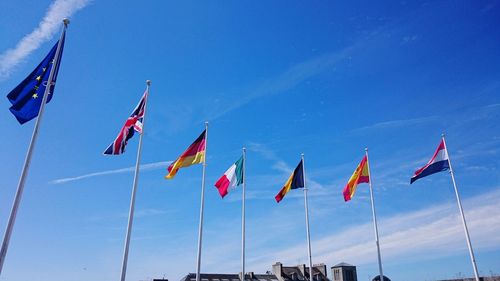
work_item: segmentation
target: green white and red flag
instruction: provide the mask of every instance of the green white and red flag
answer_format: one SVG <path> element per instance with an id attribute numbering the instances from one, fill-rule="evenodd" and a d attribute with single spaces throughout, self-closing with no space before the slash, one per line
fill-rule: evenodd
<path id="1" fill-rule="evenodd" d="M 215 184 L 215 186 L 218 190 L 223 199 L 228 193 L 230 189 L 234 189 L 237 186 L 243 183 L 243 155 L 239 160 L 234 163 L 221 177 Z"/>

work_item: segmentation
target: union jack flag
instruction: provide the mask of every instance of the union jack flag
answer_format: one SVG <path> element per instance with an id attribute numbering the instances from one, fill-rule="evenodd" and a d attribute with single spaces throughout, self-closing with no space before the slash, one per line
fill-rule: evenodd
<path id="1" fill-rule="evenodd" d="M 109 146 L 104 152 L 103 154 L 108 155 L 117 155 L 121 154 L 125 151 L 125 147 L 129 139 L 133 137 L 135 130 L 140 134 L 142 134 L 143 121 L 144 117 L 147 98 L 148 93 L 146 89 L 140 101 L 130 116 L 126 121 L 115 140 Z"/>

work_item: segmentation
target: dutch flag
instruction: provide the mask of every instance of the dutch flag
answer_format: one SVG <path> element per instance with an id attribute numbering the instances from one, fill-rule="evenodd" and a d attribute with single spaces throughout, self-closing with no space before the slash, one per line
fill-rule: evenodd
<path id="1" fill-rule="evenodd" d="M 448 154 L 444 140 L 442 139 L 436 151 L 433 156 L 427 164 L 421 168 L 415 171 L 414 176 L 411 178 L 410 183 L 411 184 L 418 179 L 422 178 L 435 173 L 447 170 L 449 170 L 449 161 Z"/>

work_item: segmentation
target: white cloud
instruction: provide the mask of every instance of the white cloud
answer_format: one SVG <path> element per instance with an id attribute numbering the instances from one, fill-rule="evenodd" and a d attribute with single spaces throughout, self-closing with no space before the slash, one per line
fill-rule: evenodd
<path id="1" fill-rule="evenodd" d="M 451 201 L 437 205 L 388 217 L 379 217 L 379 224 L 382 260 L 387 266 L 388 272 L 400 262 L 415 262 L 462 254 L 464 259 L 469 258 L 462 226 L 455 201 Z M 279 219 L 283 212 L 275 209 L 262 216 L 247 219 L 247 270 L 263 274 L 276 260 L 288 265 L 307 263 L 307 251 L 305 240 L 291 243 L 279 243 L 298 232 L 303 233 L 303 210 L 290 205 L 286 211 L 288 219 Z M 321 237 L 313 235 L 312 245 L 313 263 L 323 262 L 330 265 L 343 261 L 357 265 L 358 268 L 377 263 L 376 250 L 373 232 L 372 221 L 339 230 L 334 228 Z M 240 268 L 240 260 L 239 219 L 223 219 L 216 222 L 210 221 L 204 231 L 204 245 L 202 261 L 202 272 L 238 272 Z M 500 248 L 500 207 L 497 203 L 500 199 L 500 191 L 498 187 L 494 190 L 463 201 L 465 212 L 473 246 L 477 254 L 484 250 L 489 251 Z M 188 272 L 193 272 L 195 259 L 195 236 L 187 231 L 181 237 L 190 237 L 181 241 L 176 240 L 176 244 L 163 247 L 159 256 L 152 257 L 150 253 L 141 258 L 141 269 L 136 272 L 148 272 L 154 276 L 159 276 L 168 271 L 169 279 L 178 280 Z M 184 254 L 175 262 L 167 265 L 158 262 L 178 255 L 179 251 Z M 166 239 L 160 236 L 138 237 L 138 239 Z M 481 269 L 481 259 L 477 262 Z M 144 270 L 145 265 L 149 270 Z"/>
<path id="2" fill-rule="evenodd" d="M 393 262 L 403 258 L 407 261 L 412 260 L 424 260 L 459 254 L 468 255 L 463 228 L 455 202 L 451 202 L 417 211 L 386 218 L 379 218 L 380 237 L 382 258 L 384 262 Z M 311 242 L 315 262 L 323 262 L 330 264 L 346 261 L 359 265 L 376 263 L 376 249 L 373 234 L 373 227 L 371 223 L 364 223 Z M 473 246 L 476 251 L 480 249 L 492 249 L 500 247 L 500 236 L 496 235 L 500 232 L 500 207 L 497 203 L 500 199 L 500 190 L 496 190 L 464 201 L 464 208 Z M 255 258 L 256 261 L 250 262 L 249 268 L 256 270 L 269 267 L 269 264 L 275 261 L 281 261 L 287 264 L 295 264 L 298 260 L 305 262 L 303 244 L 280 251 L 275 251 L 268 249 L 267 254 Z"/>
<path id="3" fill-rule="evenodd" d="M 55 0 L 48 9 L 43 19 L 33 31 L 25 36 L 17 43 L 16 47 L 7 50 L 0 55 L 0 79 L 8 77 L 13 69 L 42 44 L 52 38 L 62 25 L 62 19 L 70 16 L 87 5 L 91 1 L 87 0 Z"/>
<path id="4" fill-rule="evenodd" d="M 57 179 L 51 181 L 48 183 L 55 184 L 60 184 L 79 180 L 98 176 L 102 176 L 106 175 L 124 173 L 132 172 L 135 170 L 135 166 L 130 167 L 111 170 L 96 172 L 91 173 L 83 175 L 72 177 Z M 173 161 L 161 161 L 157 162 L 140 165 L 140 170 L 142 171 L 147 170 L 151 170 L 155 169 L 164 168 Z"/>

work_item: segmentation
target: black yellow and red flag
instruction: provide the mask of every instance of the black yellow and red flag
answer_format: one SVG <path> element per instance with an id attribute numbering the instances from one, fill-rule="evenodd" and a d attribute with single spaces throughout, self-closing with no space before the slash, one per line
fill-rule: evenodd
<path id="1" fill-rule="evenodd" d="M 293 189 L 304 188 L 305 186 L 304 178 L 303 165 L 303 161 L 301 160 L 298 165 L 290 176 L 285 184 L 280 191 L 275 197 L 275 198 L 278 204 L 290 190 Z"/>
<path id="2" fill-rule="evenodd" d="M 206 130 L 204 130 L 200 136 L 188 147 L 186 151 L 185 151 L 167 168 L 168 174 L 164 177 L 167 179 L 172 179 L 176 174 L 180 168 L 187 167 L 196 164 L 203 163 L 205 159 L 206 143 Z"/>

